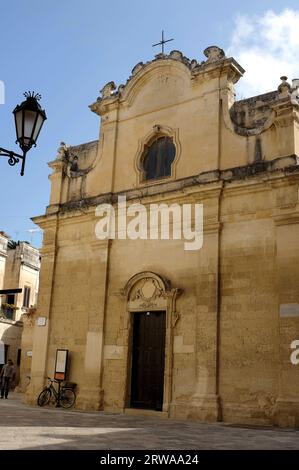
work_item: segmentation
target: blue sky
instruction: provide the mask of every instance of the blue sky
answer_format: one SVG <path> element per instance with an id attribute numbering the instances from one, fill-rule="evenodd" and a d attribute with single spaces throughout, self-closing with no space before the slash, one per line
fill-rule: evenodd
<path id="1" fill-rule="evenodd" d="M 29 217 L 44 213 L 49 200 L 50 187 L 48 177 L 50 170 L 46 163 L 54 159 L 61 140 L 72 145 L 97 139 L 100 119 L 87 108 L 99 96 L 99 91 L 106 82 L 113 80 L 118 84 L 125 82 L 136 62 L 150 60 L 158 50 L 152 48 L 152 44 L 159 41 L 162 28 L 168 37 L 176 39 L 167 46 L 167 51 L 178 48 L 188 57 L 204 60 L 203 51 L 205 47 L 215 44 L 236 57 L 248 71 L 237 93 L 242 96 L 269 91 L 279 84 L 279 76 L 286 74 L 293 78 L 299 78 L 299 6 L 297 1 L 264 0 L 245 2 L 232 0 L 210 2 L 194 0 L 138 0 L 108 2 L 99 0 L 0 0 L 0 16 L 1 20 L 0 37 L 0 79 L 5 85 L 5 103 L 0 106 L 0 146 L 17 151 L 12 111 L 16 104 L 23 100 L 22 93 L 27 90 L 38 91 L 42 96 L 41 104 L 46 110 L 48 118 L 43 128 L 36 148 L 30 151 L 24 177 L 19 177 L 19 167 L 9 167 L 5 159 L 0 156 L 0 230 L 4 230 L 15 239 L 29 240 L 38 246 L 41 240 L 41 233 L 28 231 L 35 227 Z"/>

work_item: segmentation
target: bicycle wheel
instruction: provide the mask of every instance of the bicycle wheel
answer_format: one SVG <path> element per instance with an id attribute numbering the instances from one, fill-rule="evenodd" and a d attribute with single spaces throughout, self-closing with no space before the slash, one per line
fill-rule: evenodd
<path id="1" fill-rule="evenodd" d="M 42 407 L 43 406 L 47 405 L 49 403 L 51 396 L 51 391 L 49 388 L 45 388 L 39 395 L 37 401 L 38 405 Z"/>
<path id="2" fill-rule="evenodd" d="M 76 394 L 75 393 L 72 389 L 68 388 L 64 388 L 61 390 L 60 403 L 63 408 L 69 408 L 73 406 L 75 402 L 76 398 Z"/>

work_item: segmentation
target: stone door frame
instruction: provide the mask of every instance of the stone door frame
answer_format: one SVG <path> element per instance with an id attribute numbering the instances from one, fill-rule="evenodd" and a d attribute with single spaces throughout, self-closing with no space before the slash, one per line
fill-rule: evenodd
<path id="1" fill-rule="evenodd" d="M 124 408 L 130 408 L 131 382 L 132 358 L 132 353 L 133 313 L 152 311 L 165 311 L 166 319 L 164 385 L 163 390 L 163 403 L 162 412 L 169 414 L 172 397 L 173 354 L 173 330 L 180 317 L 176 310 L 176 299 L 182 293 L 181 289 L 171 287 L 171 283 L 166 279 L 150 271 L 135 274 L 127 283 L 122 293 L 125 298 L 124 327 L 125 346 L 124 355 L 126 359 L 125 369 L 126 383 L 124 401 Z"/>

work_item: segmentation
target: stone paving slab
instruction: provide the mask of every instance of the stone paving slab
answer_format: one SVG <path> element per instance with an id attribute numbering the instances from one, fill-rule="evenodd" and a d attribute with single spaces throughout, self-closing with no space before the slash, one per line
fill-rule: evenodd
<path id="1" fill-rule="evenodd" d="M 268 428 L 255 428 L 231 426 L 221 423 L 207 424 L 149 417 L 141 417 L 101 412 L 84 412 L 51 408 L 42 408 L 29 406 L 22 403 L 20 394 L 14 393 L 9 396 L 8 400 L 0 400 L 0 450 L 27 449 L 46 450 L 130 450 L 134 449 L 145 450 L 213 450 L 288 449 L 299 449 L 299 430 Z"/>

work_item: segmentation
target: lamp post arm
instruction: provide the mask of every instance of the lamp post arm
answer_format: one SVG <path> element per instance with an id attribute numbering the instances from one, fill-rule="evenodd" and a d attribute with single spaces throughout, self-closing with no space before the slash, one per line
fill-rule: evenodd
<path id="1" fill-rule="evenodd" d="M 22 176 L 24 175 L 24 171 L 26 155 L 26 152 L 24 151 L 23 155 L 18 154 L 14 152 L 0 147 L 0 156 L 3 156 L 8 158 L 8 163 L 10 166 L 14 166 L 15 165 L 21 160 L 22 160 L 21 175 Z"/>

